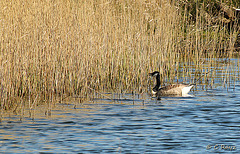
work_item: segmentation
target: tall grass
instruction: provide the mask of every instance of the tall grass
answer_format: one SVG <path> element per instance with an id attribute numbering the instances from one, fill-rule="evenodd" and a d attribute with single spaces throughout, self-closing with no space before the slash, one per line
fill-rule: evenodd
<path id="1" fill-rule="evenodd" d="M 128 1 L 122 0 L 118 1 L 98 0 L 79 1 L 69 0 L 48 1 L 36 0 L 24 1 L 26 0 L 17 0 L 13 1 L 3 0 L 0 3 L 0 77 L 0 100 L 2 109 L 9 109 L 17 106 L 22 102 L 29 102 L 29 106 L 33 106 L 37 102 L 52 102 L 70 96 L 88 97 L 93 90 L 100 91 L 131 92 L 146 92 L 147 82 L 147 73 L 156 70 L 168 70 L 163 72 L 169 77 L 170 81 L 174 79 L 180 62 L 195 63 L 198 70 L 201 70 L 202 58 L 214 58 L 218 57 L 217 51 L 220 50 L 228 51 L 230 57 L 233 50 L 234 38 L 236 34 L 236 30 L 229 31 L 220 23 L 213 25 L 213 17 L 205 17 L 206 13 L 204 10 L 205 5 L 201 3 L 197 4 L 196 9 L 196 20 L 192 21 L 191 17 L 186 7 L 182 7 L 178 2 L 165 0 L 159 1 Z"/>

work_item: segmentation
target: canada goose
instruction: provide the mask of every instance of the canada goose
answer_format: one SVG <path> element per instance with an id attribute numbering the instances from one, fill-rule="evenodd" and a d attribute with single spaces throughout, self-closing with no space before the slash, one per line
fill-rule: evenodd
<path id="1" fill-rule="evenodd" d="M 150 76 L 155 77 L 156 77 L 156 82 L 157 82 L 155 87 L 152 90 L 152 94 L 158 96 L 158 97 L 161 96 L 171 95 L 186 96 L 187 94 L 191 89 L 194 85 L 195 84 L 174 84 L 159 88 L 160 86 L 160 75 L 158 71 L 156 71 L 152 73 L 149 73 Z"/>

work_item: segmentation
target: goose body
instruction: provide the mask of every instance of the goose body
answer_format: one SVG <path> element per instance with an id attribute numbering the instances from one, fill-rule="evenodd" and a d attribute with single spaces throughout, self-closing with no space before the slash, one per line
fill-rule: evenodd
<path id="1" fill-rule="evenodd" d="M 194 85 L 195 84 L 174 84 L 163 87 L 160 88 L 160 76 L 159 72 L 155 71 L 156 72 L 150 73 L 149 72 L 150 76 L 156 77 L 156 82 L 157 82 L 156 86 L 152 89 L 152 94 L 158 96 L 164 96 L 173 95 L 184 96 L 188 94 L 188 93 Z"/>

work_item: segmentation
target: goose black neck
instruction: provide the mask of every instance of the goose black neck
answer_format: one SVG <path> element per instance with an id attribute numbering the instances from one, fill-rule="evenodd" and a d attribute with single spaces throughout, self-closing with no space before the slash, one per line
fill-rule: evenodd
<path id="1" fill-rule="evenodd" d="M 160 75 L 158 73 L 156 77 L 156 82 L 157 82 L 155 87 L 153 89 L 154 91 L 158 91 L 158 90 L 160 86 Z"/>

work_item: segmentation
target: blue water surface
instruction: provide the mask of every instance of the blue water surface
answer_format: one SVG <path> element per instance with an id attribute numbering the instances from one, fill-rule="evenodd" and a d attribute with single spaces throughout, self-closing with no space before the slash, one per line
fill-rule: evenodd
<path id="1" fill-rule="evenodd" d="M 111 94 L 105 94 L 109 97 L 98 98 L 91 101 L 80 103 L 72 101 L 67 104 L 58 104 L 54 107 L 52 107 L 51 114 L 47 113 L 45 108 L 39 108 L 30 112 L 36 116 L 29 115 L 27 110 L 25 115 L 17 115 L 5 116 L 0 124 L 0 152 L 23 153 L 43 152 L 62 153 L 161 153 L 209 153 L 213 152 L 222 153 L 228 152 L 235 153 L 240 153 L 240 88 L 239 79 L 235 78 L 234 84 L 227 87 L 221 86 L 221 78 L 217 83 L 219 86 L 208 88 L 198 85 L 190 92 L 190 96 L 186 97 L 163 97 L 159 101 L 146 94 L 123 94 L 119 95 Z"/>

